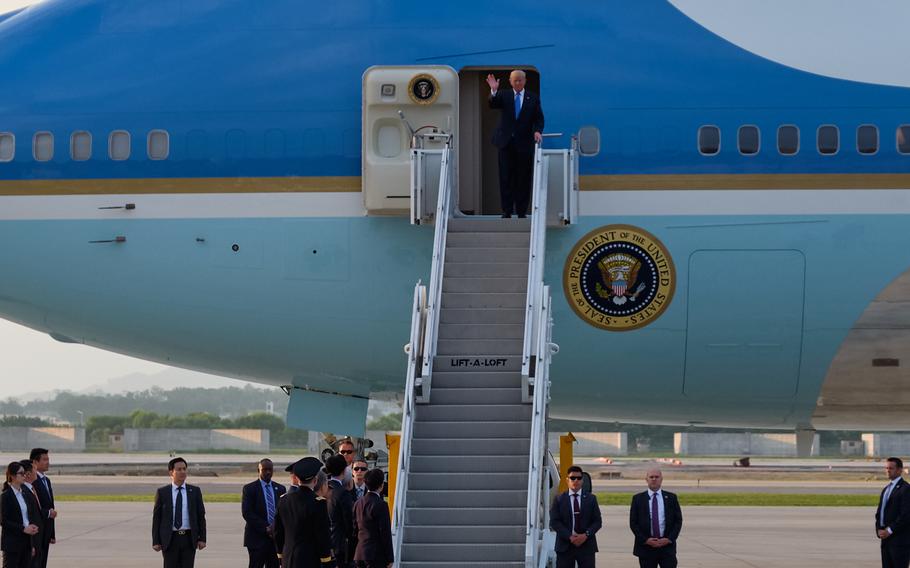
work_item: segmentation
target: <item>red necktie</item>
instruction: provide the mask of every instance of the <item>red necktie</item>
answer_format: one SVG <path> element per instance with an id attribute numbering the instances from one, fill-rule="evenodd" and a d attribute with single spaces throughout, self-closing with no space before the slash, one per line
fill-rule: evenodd
<path id="1" fill-rule="evenodd" d="M 661 538 L 659 522 L 658 498 L 658 494 L 654 493 L 652 497 L 651 512 L 651 529 L 652 537 L 657 538 Z"/>

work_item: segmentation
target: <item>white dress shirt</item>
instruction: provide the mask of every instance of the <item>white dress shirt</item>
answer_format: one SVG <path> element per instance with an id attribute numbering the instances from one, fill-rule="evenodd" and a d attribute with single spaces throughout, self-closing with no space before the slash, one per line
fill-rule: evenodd
<path id="1" fill-rule="evenodd" d="M 23 495 L 21 488 L 17 489 L 11 485 L 11 489 L 12 489 L 17 500 L 21 511 L 23 527 L 27 527 L 31 524 L 29 520 L 28 513 L 28 508 Z"/>
<path id="2" fill-rule="evenodd" d="M 189 505 L 188 492 L 185 483 L 183 486 L 182 517 L 180 527 L 175 526 L 174 530 L 190 530 L 191 526 L 189 516 Z M 173 514 L 176 515 L 176 502 L 178 491 L 178 486 L 172 483 L 172 498 Z"/>
<path id="3" fill-rule="evenodd" d="M 519 97 L 519 102 L 518 106 L 519 110 L 523 107 L 523 103 L 525 95 L 525 91 L 523 90 L 517 93 L 512 89 L 513 93 L 512 94 L 512 99 L 514 100 L 516 93 Z M 499 90 L 491 90 L 491 96 L 495 97 L 498 91 Z"/>
<path id="4" fill-rule="evenodd" d="M 579 513 L 580 515 L 581 513 L 582 496 L 583 494 L 581 490 L 576 493 L 569 490 L 569 499 L 570 509 L 572 512 L 572 523 L 571 530 L 572 534 L 576 534 L 575 527 L 575 518 L 574 511 L 575 495 L 578 495 Z"/>
<path id="5" fill-rule="evenodd" d="M 658 514 L 660 534 L 664 537 L 666 533 L 664 502 L 662 492 L 659 488 L 657 492 Z M 649 518 L 650 518 L 653 497 L 656 493 L 649 489 L 648 488 L 649 504 L 648 502 Z"/>
<path id="6" fill-rule="evenodd" d="M 882 501 L 882 506 L 880 514 L 879 524 L 884 527 L 884 524 L 885 509 L 892 493 L 897 483 L 900 481 L 901 477 L 897 477 L 889 483 L 885 490 Z M 885 527 L 888 530 L 889 534 L 893 532 L 890 527 Z"/>

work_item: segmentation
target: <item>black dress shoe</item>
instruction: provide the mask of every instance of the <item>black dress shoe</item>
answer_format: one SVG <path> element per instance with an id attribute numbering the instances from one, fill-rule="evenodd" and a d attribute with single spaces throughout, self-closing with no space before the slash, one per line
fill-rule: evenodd
<path id="1" fill-rule="evenodd" d="M 503 214 L 502 213 L 501 218 L 506 219 L 511 218 L 511 214 Z"/>

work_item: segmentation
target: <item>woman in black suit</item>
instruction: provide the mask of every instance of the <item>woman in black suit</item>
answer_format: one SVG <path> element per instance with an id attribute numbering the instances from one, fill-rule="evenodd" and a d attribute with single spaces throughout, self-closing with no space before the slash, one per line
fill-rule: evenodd
<path id="1" fill-rule="evenodd" d="M 8 465 L 6 472 L 6 481 L 3 486 L 3 491 L 0 497 L 0 550 L 2 550 L 2 568 L 28 568 L 35 552 L 34 541 L 38 532 L 38 527 L 29 519 L 37 519 L 38 513 L 22 493 L 25 476 L 25 470 L 21 463 L 13 462 Z"/>

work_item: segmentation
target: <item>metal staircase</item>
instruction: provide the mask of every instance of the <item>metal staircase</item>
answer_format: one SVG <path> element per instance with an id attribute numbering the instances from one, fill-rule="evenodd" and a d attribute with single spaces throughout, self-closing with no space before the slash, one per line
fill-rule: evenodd
<path id="1" fill-rule="evenodd" d="M 393 521 L 396 561 L 400 567 L 546 567 L 553 544 L 548 527 L 549 491 L 555 470 L 546 450 L 546 422 L 549 397 L 549 361 L 556 348 L 551 342 L 550 291 L 542 282 L 547 216 L 548 159 L 538 147 L 535 157 L 533 211 L 530 220 L 454 216 L 454 159 L 448 146 L 442 150 L 419 151 L 411 181 L 426 195 L 427 155 L 439 154 L 439 175 L 432 274 L 429 289 L 418 283 L 415 293 L 405 404 Z"/>

